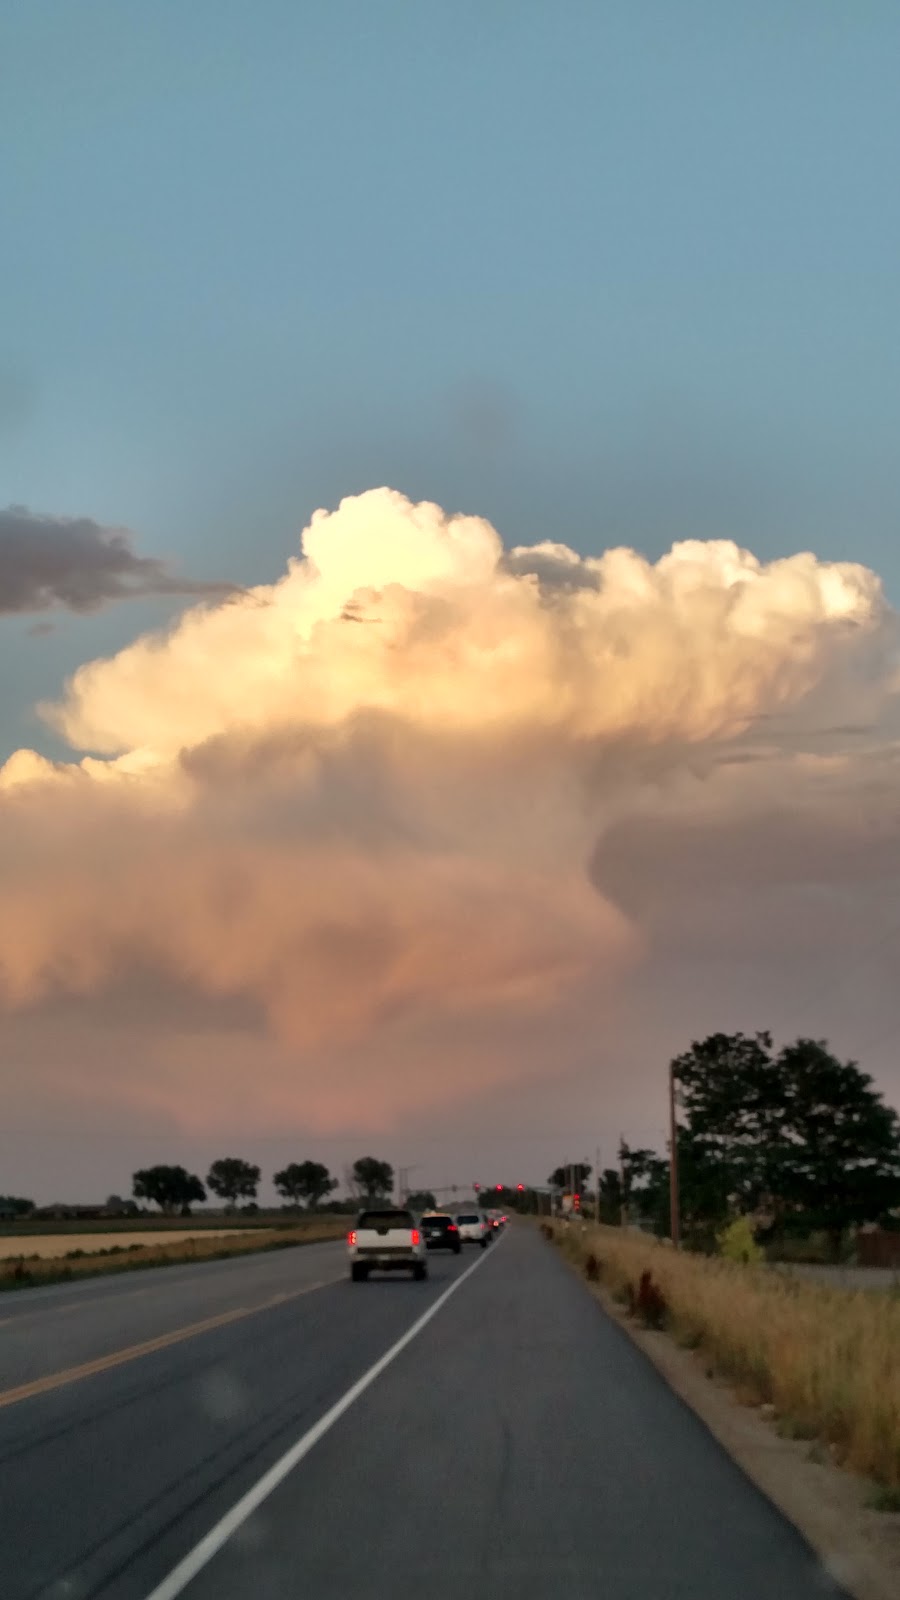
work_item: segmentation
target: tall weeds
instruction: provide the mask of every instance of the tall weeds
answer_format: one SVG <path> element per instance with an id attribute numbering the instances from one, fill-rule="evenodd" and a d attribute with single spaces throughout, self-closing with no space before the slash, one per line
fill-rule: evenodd
<path id="1" fill-rule="evenodd" d="M 664 1324 L 679 1343 L 702 1350 L 707 1366 L 733 1383 L 742 1400 L 773 1405 L 783 1431 L 797 1437 L 819 1438 L 831 1445 L 833 1458 L 892 1489 L 900 1486 L 900 1296 L 890 1293 L 844 1290 L 792 1279 L 763 1266 L 746 1266 L 676 1251 L 652 1238 L 594 1225 L 584 1228 L 556 1228 L 557 1243 L 591 1276 L 595 1274 L 623 1303 L 637 1305 L 641 1276 L 648 1271 L 665 1304 Z"/>

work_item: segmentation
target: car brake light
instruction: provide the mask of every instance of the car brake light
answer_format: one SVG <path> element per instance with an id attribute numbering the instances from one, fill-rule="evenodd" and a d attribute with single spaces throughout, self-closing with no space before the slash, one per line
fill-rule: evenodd
<path id="1" fill-rule="evenodd" d="M 452 1232 L 457 1232 L 458 1230 L 457 1225 L 453 1223 L 449 1223 L 447 1231 Z"/>
<path id="2" fill-rule="evenodd" d="M 413 1246 L 418 1246 L 420 1242 L 420 1234 L 419 1230 L 414 1228 L 411 1234 L 411 1242 Z"/>
<path id="3" fill-rule="evenodd" d="M 357 1242 L 357 1233 L 355 1230 L 351 1230 L 348 1234 L 347 1239 L 348 1246 L 355 1246 Z"/>

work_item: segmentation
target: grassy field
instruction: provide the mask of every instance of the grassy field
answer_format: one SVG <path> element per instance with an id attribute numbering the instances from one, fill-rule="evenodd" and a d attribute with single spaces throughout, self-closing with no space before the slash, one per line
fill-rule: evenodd
<path id="1" fill-rule="evenodd" d="M 77 1250 L 85 1255 L 102 1253 L 109 1250 L 108 1235 L 80 1231 L 64 1233 L 16 1235 L 0 1237 L 0 1268 L 5 1260 L 22 1256 L 46 1258 L 65 1257 Z M 213 1238 L 246 1237 L 246 1232 L 227 1228 L 198 1230 L 184 1228 L 161 1235 L 157 1230 L 133 1229 L 122 1242 L 129 1246 L 183 1243 L 190 1239 L 204 1240 Z"/>
<path id="2" fill-rule="evenodd" d="M 681 1252 L 652 1238 L 597 1225 L 567 1227 L 557 1224 L 552 1231 L 559 1246 L 590 1277 L 595 1277 L 648 1323 L 663 1326 L 683 1345 L 701 1351 L 709 1371 L 728 1379 L 745 1403 L 772 1405 L 778 1429 L 787 1436 L 822 1441 L 835 1461 L 874 1479 L 894 1502 L 900 1490 L 900 1295 L 847 1291 L 779 1275 L 764 1267 L 748 1267 Z M 642 1314 L 639 1285 L 645 1271 L 663 1299 L 644 1292 Z"/>
<path id="3" fill-rule="evenodd" d="M 187 1219 L 178 1214 L 166 1215 L 155 1213 L 130 1217 L 115 1217 L 83 1220 L 73 1219 L 54 1220 L 47 1218 L 36 1220 L 22 1218 L 0 1222 L 0 1245 L 5 1237 L 28 1237 L 55 1234 L 132 1233 L 136 1230 L 163 1233 L 182 1231 L 187 1227 L 193 1232 L 226 1228 L 229 1232 L 246 1229 L 294 1228 L 301 1222 L 309 1221 L 305 1214 L 276 1210 L 255 1213 L 195 1212 Z M 331 1220 L 327 1215 L 314 1220 Z"/>
<path id="4" fill-rule="evenodd" d="M 147 1241 L 145 1230 L 132 1228 L 133 1239 L 120 1235 L 114 1243 L 97 1249 L 96 1236 L 90 1238 L 88 1250 L 75 1242 L 77 1236 L 72 1237 L 72 1247 L 65 1255 L 43 1256 L 25 1240 L 16 1241 L 21 1253 L 0 1260 L 0 1292 L 113 1273 L 163 1267 L 180 1263 L 215 1260 L 243 1254 L 289 1248 L 343 1237 L 347 1219 L 336 1217 L 316 1217 L 285 1226 L 249 1229 L 227 1234 L 213 1231 L 168 1240 L 162 1235 L 158 1243 Z"/>

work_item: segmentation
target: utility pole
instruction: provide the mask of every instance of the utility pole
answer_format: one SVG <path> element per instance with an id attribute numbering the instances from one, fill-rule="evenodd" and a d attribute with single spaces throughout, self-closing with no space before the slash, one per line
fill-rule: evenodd
<path id="1" fill-rule="evenodd" d="M 601 1182 L 601 1150 L 598 1144 L 595 1152 L 596 1200 L 596 1222 L 599 1226 L 600 1220 Z"/>
<path id="2" fill-rule="evenodd" d="M 620 1191 L 621 1195 L 620 1214 L 620 1222 L 623 1229 L 628 1226 L 628 1210 L 625 1175 L 624 1154 L 624 1137 L 620 1132 L 619 1151 Z"/>
<path id="3" fill-rule="evenodd" d="M 418 1164 L 414 1164 L 398 1168 L 398 1185 L 399 1203 L 402 1208 L 405 1204 L 410 1190 L 409 1177 L 410 1173 L 417 1168 Z"/>
<path id="4" fill-rule="evenodd" d="M 680 1248 L 680 1206 L 676 1110 L 676 1094 L 674 1062 L 671 1062 L 669 1068 L 669 1143 L 670 1165 L 670 1223 L 672 1244 L 676 1250 Z"/>

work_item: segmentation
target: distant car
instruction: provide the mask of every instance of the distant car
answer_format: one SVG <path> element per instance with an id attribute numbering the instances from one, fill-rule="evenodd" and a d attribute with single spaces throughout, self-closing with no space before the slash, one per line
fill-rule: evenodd
<path id="1" fill-rule="evenodd" d="M 428 1275 L 425 1244 L 421 1228 L 410 1211 L 390 1206 L 363 1210 L 346 1238 L 351 1278 L 354 1282 L 366 1281 L 371 1271 L 409 1271 L 415 1279 L 425 1279 Z"/>
<path id="2" fill-rule="evenodd" d="M 488 1219 L 492 1233 L 499 1234 L 508 1219 L 500 1212 L 496 1210 L 491 1210 L 488 1214 Z"/>
<path id="3" fill-rule="evenodd" d="M 421 1221 L 421 1229 L 427 1250 L 448 1249 L 459 1255 L 461 1249 L 461 1242 L 458 1224 L 451 1214 L 432 1212 L 422 1214 Z"/>
<path id="4" fill-rule="evenodd" d="M 460 1239 L 464 1243 L 470 1242 L 479 1244 L 482 1248 L 486 1247 L 490 1240 L 492 1232 L 487 1218 L 481 1211 L 467 1211 L 457 1214 L 456 1221 L 458 1226 Z"/>

